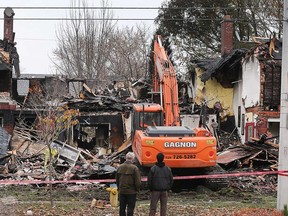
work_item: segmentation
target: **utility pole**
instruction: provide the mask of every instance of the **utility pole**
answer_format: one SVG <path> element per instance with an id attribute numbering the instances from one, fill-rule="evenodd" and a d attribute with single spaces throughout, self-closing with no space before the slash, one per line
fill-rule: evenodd
<path id="1" fill-rule="evenodd" d="M 282 58 L 282 62 L 281 85 L 281 97 L 280 120 L 280 131 L 279 150 L 278 169 L 279 171 L 284 170 L 288 170 L 288 143 L 287 139 L 288 135 L 288 80 L 288 20 L 288 0 L 284 0 L 283 19 L 283 25 Z M 288 177 L 280 174 L 278 177 L 277 203 L 277 210 L 283 210 L 285 205 L 288 205 Z"/>

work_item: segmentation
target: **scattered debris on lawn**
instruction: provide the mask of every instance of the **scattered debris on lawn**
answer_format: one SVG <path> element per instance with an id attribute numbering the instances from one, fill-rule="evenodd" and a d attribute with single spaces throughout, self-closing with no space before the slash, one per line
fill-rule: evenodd
<path id="1" fill-rule="evenodd" d="M 131 146 L 130 137 L 117 151 L 106 154 L 100 154 L 100 152 L 93 154 L 86 149 L 71 146 L 59 140 L 55 140 L 50 146 L 56 151 L 53 163 L 54 170 L 53 179 L 58 180 L 70 180 L 114 178 L 115 172 L 124 154 L 128 151 Z M 8 136 L 4 129 L 0 128 L 1 134 L 6 134 L 0 137 L 4 146 L 10 146 L 11 150 L 7 149 L 5 154 L 1 161 L 0 172 L 1 170 L 0 179 L 23 180 L 48 180 L 48 172 L 47 165 L 50 161 L 46 161 L 47 157 L 47 146 L 41 143 L 36 139 L 21 135 L 16 129 L 12 139 Z M 235 137 L 221 134 L 221 137 L 231 144 L 219 152 L 217 159 L 218 164 L 227 171 L 238 172 L 245 171 L 266 170 L 277 170 L 278 144 L 273 143 L 272 145 L 265 140 L 255 138 L 243 145 L 235 141 Z M 277 175 L 267 175 L 265 176 L 248 176 L 233 178 L 229 178 L 230 186 L 246 191 L 275 191 L 277 184 Z M 71 185 L 68 189 L 72 191 L 86 189 L 87 185 Z"/>

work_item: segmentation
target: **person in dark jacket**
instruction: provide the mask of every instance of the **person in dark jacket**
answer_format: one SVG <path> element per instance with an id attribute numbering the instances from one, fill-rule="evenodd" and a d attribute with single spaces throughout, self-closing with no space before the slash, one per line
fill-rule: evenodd
<path id="1" fill-rule="evenodd" d="M 163 163 L 164 157 L 163 153 L 158 153 L 157 156 L 157 161 L 155 165 L 150 169 L 148 176 L 148 186 L 151 191 L 150 211 L 149 216 L 155 216 L 157 208 L 157 204 L 160 199 L 160 216 L 165 216 L 167 208 L 168 192 L 172 187 L 173 183 L 173 176 L 170 168 Z"/>
<path id="2" fill-rule="evenodd" d="M 128 152 L 126 155 L 126 161 L 118 167 L 116 174 L 116 181 L 119 193 L 119 201 L 120 205 L 119 214 L 121 216 L 126 216 L 126 206 L 127 208 L 127 216 L 133 216 L 136 202 L 136 196 L 140 189 L 141 181 L 141 177 L 140 172 L 137 166 L 133 164 L 133 163 L 135 156 L 133 152 Z"/>

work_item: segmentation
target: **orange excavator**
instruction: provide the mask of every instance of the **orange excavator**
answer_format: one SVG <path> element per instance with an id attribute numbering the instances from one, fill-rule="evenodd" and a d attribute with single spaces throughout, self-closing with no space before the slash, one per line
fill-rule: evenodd
<path id="1" fill-rule="evenodd" d="M 166 53 L 162 43 L 161 36 L 157 35 L 154 42 L 154 61 L 153 88 L 153 94 L 158 95 L 159 103 L 146 103 L 133 105 L 131 134 L 132 134 L 132 148 L 141 167 L 151 167 L 156 161 L 156 155 L 161 151 L 165 156 L 165 164 L 172 168 L 197 168 L 212 167 L 216 165 L 216 140 L 209 131 L 203 128 L 192 128 L 185 126 L 181 126 L 180 121 L 180 114 L 178 102 L 178 88 L 176 74 L 173 66 Z"/>

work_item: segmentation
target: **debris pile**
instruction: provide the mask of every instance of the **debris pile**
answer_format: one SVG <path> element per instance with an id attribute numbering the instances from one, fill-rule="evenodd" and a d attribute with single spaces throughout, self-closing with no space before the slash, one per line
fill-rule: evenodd
<path id="1" fill-rule="evenodd" d="M 53 141 L 51 145 L 51 156 L 48 147 L 40 142 L 35 141 L 15 135 L 11 138 L 4 129 L 0 127 L 1 150 L 0 171 L 0 179 L 23 180 L 48 180 L 49 174 L 50 162 L 53 166 L 53 179 L 58 180 L 85 179 L 113 178 L 118 165 L 119 165 L 122 154 L 118 152 L 111 154 L 104 155 L 100 154 L 93 155 L 84 149 L 73 147 L 58 140 Z M 11 143 L 11 151 L 2 147 L 8 146 L 8 143 Z"/>
<path id="2" fill-rule="evenodd" d="M 240 191 L 251 192 L 267 193 L 276 192 L 277 188 L 277 175 L 262 175 L 260 176 L 246 176 L 235 178 L 230 179 L 229 184 L 232 187 L 239 189 Z M 238 170 L 239 172 L 242 171 L 246 171 L 244 170 Z"/>
<path id="3" fill-rule="evenodd" d="M 100 152 L 94 155 L 84 149 L 73 147 L 58 140 L 56 140 L 51 144 L 52 150 L 53 180 L 70 180 L 114 178 L 114 175 L 123 154 L 131 145 L 129 141 L 116 152 L 108 154 L 100 154 Z M 11 151 L 7 150 L 6 153 L 3 152 L 1 160 L 0 179 L 23 180 L 49 180 L 49 151 L 46 145 L 15 135 L 12 137 L 1 135 L 1 143 L 7 143 L 11 142 Z M 277 170 L 277 163 L 278 145 L 262 139 L 253 138 L 244 145 L 230 145 L 218 154 L 217 162 L 226 170 L 234 172 L 243 172 L 259 170 Z M 234 178 L 229 178 L 229 185 L 242 191 L 267 192 L 276 191 L 277 181 L 277 175 L 265 175 L 261 176 L 245 176 Z M 235 141 L 235 137 L 226 135 L 226 139 L 230 138 L 231 142 Z M 5 130 L 1 128 L 1 134 L 5 134 Z M 78 188 L 71 188 L 72 191 Z"/>
<path id="4" fill-rule="evenodd" d="M 103 90 L 98 90 L 96 93 L 85 84 L 83 84 L 83 90 L 80 94 L 80 98 L 66 98 L 65 104 L 67 104 L 70 108 L 75 109 L 79 109 L 83 111 L 91 110 L 104 111 L 119 111 L 130 110 L 132 103 L 137 102 L 141 102 L 145 101 L 142 96 L 147 94 L 147 85 L 144 81 L 140 82 L 139 80 L 125 88 L 124 87 L 118 88 L 114 85 L 109 85 Z"/>
<path id="5" fill-rule="evenodd" d="M 236 138 L 232 138 L 232 144 L 226 146 L 223 151 L 218 154 L 217 159 L 217 163 L 228 172 L 244 172 L 267 171 L 277 171 L 278 163 L 278 156 L 279 144 L 269 141 L 274 138 L 268 138 L 264 136 L 260 138 L 251 137 L 250 140 L 243 145 L 236 142 L 234 142 Z M 277 183 L 277 174 L 272 174 L 270 175 L 266 175 L 256 176 L 254 175 L 237 177 L 233 177 L 229 179 L 229 185 L 242 191 L 258 192 L 265 193 L 270 193 L 276 191 Z"/>
<path id="6" fill-rule="evenodd" d="M 278 156 L 279 144 L 274 143 L 270 142 L 265 139 L 251 138 L 251 141 L 249 141 L 243 145 L 242 144 L 238 145 L 233 145 L 227 148 L 220 152 L 217 158 L 217 163 L 219 164 L 227 170 L 238 169 L 248 167 L 255 170 L 277 170 L 278 164 Z"/>

